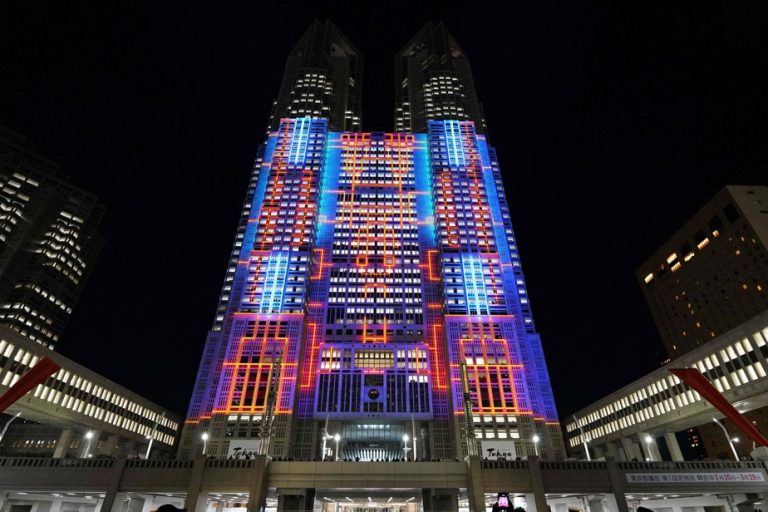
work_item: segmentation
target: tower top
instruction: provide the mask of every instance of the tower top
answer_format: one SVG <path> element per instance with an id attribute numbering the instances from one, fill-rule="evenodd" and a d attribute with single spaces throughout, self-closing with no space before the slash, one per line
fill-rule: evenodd
<path id="1" fill-rule="evenodd" d="M 480 102 L 478 101 L 469 61 L 465 53 L 455 38 L 444 24 L 429 22 L 395 55 L 396 83 L 395 130 L 400 131 L 422 132 L 426 130 L 427 122 L 431 120 L 470 120 L 475 122 L 478 133 L 486 133 L 487 129 Z"/>
<path id="2" fill-rule="evenodd" d="M 314 21 L 289 53 L 279 93 L 274 103 L 268 130 L 277 130 L 281 118 L 309 116 L 328 118 L 330 129 L 341 131 L 361 131 L 361 119 L 362 55 L 340 31 L 329 21 Z"/>

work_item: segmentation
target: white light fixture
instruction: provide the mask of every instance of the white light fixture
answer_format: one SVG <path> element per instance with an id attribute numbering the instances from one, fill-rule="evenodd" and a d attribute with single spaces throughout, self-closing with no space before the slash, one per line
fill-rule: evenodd
<path id="1" fill-rule="evenodd" d="M 208 432 L 204 432 L 201 434 L 201 438 L 203 442 L 203 447 L 202 454 L 205 455 L 207 450 L 207 442 L 209 438 L 209 436 Z"/>
<path id="2" fill-rule="evenodd" d="M 85 435 L 87 442 L 85 454 L 84 453 L 85 458 L 90 458 L 91 456 L 90 451 L 91 447 L 91 443 L 94 436 L 94 433 L 91 431 L 87 431 Z"/>
<path id="3" fill-rule="evenodd" d="M 339 459 L 339 444 L 341 437 L 338 433 L 333 436 L 333 438 L 336 444 L 335 455 L 335 460 L 338 461 Z"/>
<path id="4" fill-rule="evenodd" d="M 540 441 L 540 437 L 538 434 L 534 434 L 532 438 L 532 440 L 534 444 L 535 451 L 535 455 L 538 457 L 539 456 L 539 452 L 538 445 Z"/>

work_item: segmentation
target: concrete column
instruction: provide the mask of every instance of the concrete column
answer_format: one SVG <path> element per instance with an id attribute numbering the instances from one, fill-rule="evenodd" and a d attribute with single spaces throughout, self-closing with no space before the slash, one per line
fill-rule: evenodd
<path id="1" fill-rule="evenodd" d="M 136 443 L 134 440 L 127 440 L 121 447 L 117 456 L 121 457 L 125 457 L 130 459 L 134 458 L 138 454 L 144 455 L 143 454 L 140 449 L 137 452 Z"/>
<path id="2" fill-rule="evenodd" d="M 120 483 L 127 463 L 127 459 L 123 458 L 115 460 L 110 481 L 104 497 L 100 511 L 103 512 L 112 512 L 113 508 L 118 502 L 118 491 L 120 487 Z M 119 504 L 122 505 L 122 500 L 120 500 Z"/>
<path id="3" fill-rule="evenodd" d="M 105 509 L 105 502 L 102 502 L 102 511 L 113 512 L 130 512 L 130 507 L 125 504 L 129 499 L 128 494 L 124 492 L 119 492 L 114 494 L 114 499 L 109 509 Z"/>
<path id="4" fill-rule="evenodd" d="M 128 495 L 125 493 L 118 493 L 119 496 L 125 496 L 128 500 L 117 500 L 115 506 L 113 506 L 113 510 L 117 510 L 121 512 L 140 512 L 144 509 L 146 500 L 139 495 L 134 494 Z M 124 504 L 126 506 L 120 506 Z"/>
<path id="5" fill-rule="evenodd" d="M 315 494 L 315 488 L 307 488 L 304 497 L 304 512 L 313 512 L 314 508 Z"/>
<path id="6" fill-rule="evenodd" d="M 608 457 L 611 457 L 615 459 L 619 459 L 619 451 L 615 443 L 613 442 L 607 442 L 605 446 L 605 451 Z"/>
<path id="7" fill-rule="evenodd" d="M 266 474 L 268 461 L 266 455 L 259 455 L 256 458 L 252 471 L 249 489 L 249 500 L 247 506 L 247 512 L 260 512 L 266 507 L 267 485 L 267 481 Z"/>
<path id="8" fill-rule="evenodd" d="M 664 433 L 664 438 L 671 456 L 672 461 L 685 461 L 681 450 L 678 441 L 674 432 Z"/>
<path id="9" fill-rule="evenodd" d="M 539 458 L 534 456 L 532 457 L 528 456 L 528 464 L 531 476 L 531 484 L 534 492 L 525 496 L 529 507 L 528 512 L 547 512 L 549 511 L 546 498 L 541 468 L 541 463 Z"/>
<path id="10" fill-rule="evenodd" d="M 294 489 L 278 489 L 278 506 L 277 508 L 278 512 L 290 512 L 305 511 L 305 497 L 302 490 Z"/>
<path id="11" fill-rule="evenodd" d="M 588 500 L 589 512 L 605 512 L 605 508 L 603 505 L 603 495 L 598 495 L 596 496 L 591 496 Z"/>
<path id="12" fill-rule="evenodd" d="M 62 499 L 60 498 L 54 498 L 51 503 L 49 510 L 49 512 L 61 512 Z"/>
<path id="13" fill-rule="evenodd" d="M 8 493 L 3 491 L 0 491 L 0 512 L 6 512 L 5 509 L 5 505 Z"/>
<path id="14" fill-rule="evenodd" d="M 140 495 L 144 501 L 143 502 L 143 506 L 140 512 L 149 512 L 159 507 L 160 504 L 155 505 L 155 497 L 152 495 L 146 494 L 148 495 Z"/>
<path id="15" fill-rule="evenodd" d="M 184 508 L 194 512 L 197 510 L 198 498 L 199 498 L 203 474 L 205 469 L 206 459 L 204 455 L 199 455 L 194 459 L 192 471 L 188 487 Z"/>
<path id="16" fill-rule="evenodd" d="M 630 461 L 634 458 L 638 458 L 637 457 L 634 446 L 634 442 L 630 438 L 622 437 L 621 442 L 622 448 L 624 452 L 624 456 L 625 460 Z"/>
<path id="17" fill-rule="evenodd" d="M 568 505 L 565 503 L 558 503 L 554 505 L 554 512 L 568 512 Z"/>
<path id="18" fill-rule="evenodd" d="M 62 458 L 66 456 L 72 439 L 73 433 L 72 429 L 63 429 L 56 444 L 56 446 L 54 451 L 53 458 Z"/>
<path id="19" fill-rule="evenodd" d="M 471 512 L 485 512 L 485 504 L 484 487 L 482 477 L 481 460 L 479 456 L 470 456 L 465 459 L 467 461 L 468 481 L 468 489 L 469 508 Z"/>
<path id="20" fill-rule="evenodd" d="M 605 452 L 604 447 L 594 445 L 593 448 L 594 455 L 594 459 L 600 459 L 605 457 Z"/>
<path id="21" fill-rule="evenodd" d="M 97 454 L 103 454 L 112 456 L 116 454 L 119 437 L 118 435 L 110 435 L 105 443 L 96 449 Z"/>
<path id="22" fill-rule="evenodd" d="M 608 503 L 616 507 L 613 509 L 618 512 L 629 512 L 623 488 L 623 481 L 617 467 L 616 462 L 612 460 L 608 460 L 606 463 L 606 467 L 608 471 L 613 494 L 605 496 L 610 499 Z"/>
<path id="23" fill-rule="evenodd" d="M 431 491 L 428 495 L 431 499 L 431 509 L 427 509 L 425 504 L 424 511 L 427 512 L 459 512 L 458 503 L 459 489 L 435 489 L 429 490 L 425 489 L 425 491 Z"/>
<path id="24" fill-rule="evenodd" d="M 424 512 L 433 512 L 432 501 L 432 490 L 428 488 L 422 488 L 422 507 Z"/>
<path id="25" fill-rule="evenodd" d="M 618 500 L 614 495 L 606 494 L 604 500 L 605 510 L 611 512 L 619 512 L 628 510 L 628 506 L 625 499 Z"/>
<path id="26" fill-rule="evenodd" d="M 206 512 L 207 508 L 208 494 L 204 493 L 199 494 L 195 503 L 195 508 L 190 512 Z"/>

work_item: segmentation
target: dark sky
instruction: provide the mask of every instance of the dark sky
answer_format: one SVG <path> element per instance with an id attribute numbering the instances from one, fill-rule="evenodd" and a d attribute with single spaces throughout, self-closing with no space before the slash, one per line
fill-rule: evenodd
<path id="1" fill-rule="evenodd" d="M 59 348 L 62 353 L 147 397 L 184 414 L 207 330 L 211 324 L 253 158 L 262 139 L 287 53 L 314 18 L 331 19 L 365 55 L 364 129 L 392 130 L 393 55 L 427 20 L 445 21 L 471 59 L 477 88 L 500 159 L 537 327 L 541 333 L 559 410 L 562 417 L 657 367 L 664 353 L 634 275 L 635 269 L 720 187 L 727 184 L 766 184 L 768 180 L 768 4 L 761 2 L 606 2 L 605 6 L 572 2 L 507 2 L 499 9 L 490 2 L 465 2 L 450 8 L 443 2 L 347 2 L 325 6 L 318 2 L 252 2 L 240 11 L 212 2 L 185 2 L 176 6 L 161 2 L 44 2 L 6 1 L 0 9 L 0 123 L 26 135 L 42 154 L 60 163 L 75 184 L 97 194 L 108 208 L 101 229 L 107 241 Z"/>

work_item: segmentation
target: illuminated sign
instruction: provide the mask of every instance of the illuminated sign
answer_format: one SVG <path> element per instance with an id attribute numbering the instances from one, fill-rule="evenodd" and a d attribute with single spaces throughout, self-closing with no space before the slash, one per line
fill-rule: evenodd
<path id="1" fill-rule="evenodd" d="M 481 443 L 482 447 L 482 456 L 490 460 L 515 460 L 517 456 L 515 445 L 516 444 L 512 441 L 483 440 Z"/>

